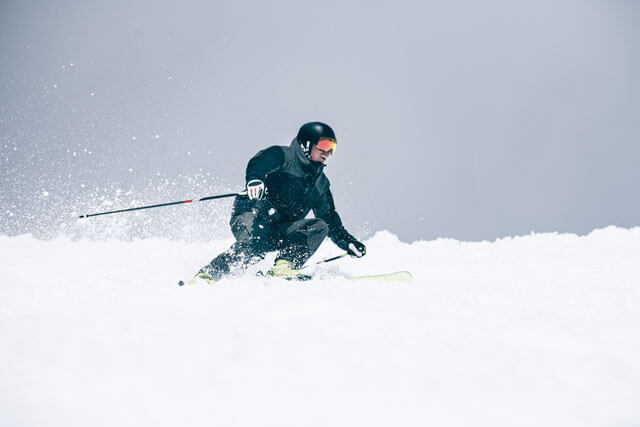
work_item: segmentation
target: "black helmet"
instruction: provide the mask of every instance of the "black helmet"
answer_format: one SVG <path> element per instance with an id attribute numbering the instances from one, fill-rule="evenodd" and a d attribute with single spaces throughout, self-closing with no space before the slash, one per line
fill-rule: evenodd
<path id="1" fill-rule="evenodd" d="M 334 132 L 330 126 L 321 122 L 310 122 L 310 123 L 303 124 L 299 130 L 296 138 L 306 156 L 310 158 L 311 147 L 316 144 L 320 138 L 327 138 L 336 139 Z"/>

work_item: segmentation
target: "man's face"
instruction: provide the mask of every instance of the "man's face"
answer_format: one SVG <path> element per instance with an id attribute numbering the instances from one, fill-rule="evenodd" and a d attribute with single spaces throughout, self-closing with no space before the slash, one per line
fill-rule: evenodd
<path id="1" fill-rule="evenodd" d="M 319 162 L 323 164 L 325 163 L 328 158 L 332 155 L 332 151 L 325 151 L 321 150 L 315 145 L 313 145 L 311 152 L 311 160 L 315 162 Z"/>

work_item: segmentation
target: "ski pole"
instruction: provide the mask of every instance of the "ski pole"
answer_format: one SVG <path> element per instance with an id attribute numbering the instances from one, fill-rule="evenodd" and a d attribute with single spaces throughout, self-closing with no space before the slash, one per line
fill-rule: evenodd
<path id="1" fill-rule="evenodd" d="M 315 265 L 323 263 L 331 262 L 344 257 L 348 255 L 348 253 L 343 253 L 343 254 L 329 258 L 319 261 L 314 263 Z M 309 264 L 311 265 L 305 265 L 300 269 L 304 269 L 309 267 L 314 264 Z"/>
<path id="2" fill-rule="evenodd" d="M 348 253 L 343 253 L 343 254 L 326 259 L 317 262 L 314 264 L 318 264 L 330 262 L 344 257 L 348 255 Z"/>
<path id="3" fill-rule="evenodd" d="M 104 212 L 89 214 L 80 215 L 79 218 L 86 218 L 96 216 L 103 215 L 126 212 L 138 210 L 155 208 L 160 207 L 182 204 L 190 203 L 194 202 L 200 202 L 209 200 L 225 198 L 237 196 L 242 195 L 246 195 L 246 190 L 238 193 L 231 193 L 205 197 L 195 200 L 188 200 L 165 203 L 158 204 L 125 209 Z"/>

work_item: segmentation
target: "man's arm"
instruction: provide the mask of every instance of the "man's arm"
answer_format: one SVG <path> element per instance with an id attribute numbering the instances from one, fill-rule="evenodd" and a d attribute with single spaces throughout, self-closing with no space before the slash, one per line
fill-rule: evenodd
<path id="1" fill-rule="evenodd" d="M 332 194 L 328 188 L 321 197 L 320 205 L 314 209 L 314 215 L 326 222 L 329 228 L 328 235 L 337 246 L 346 251 L 350 255 L 360 257 L 365 255 L 366 251 L 365 245 L 360 242 L 347 232 L 343 225 L 340 217 L 336 210 Z"/>
<path id="2" fill-rule="evenodd" d="M 247 196 L 251 199 L 262 199 L 267 191 L 264 182 L 267 175 L 277 170 L 283 166 L 285 161 L 285 155 L 282 147 L 277 146 L 273 146 L 257 153 L 249 162 L 246 171 L 246 180 Z"/>
<path id="3" fill-rule="evenodd" d="M 246 171 L 246 182 L 257 180 L 263 181 L 269 173 L 271 173 L 283 166 L 285 159 L 283 148 L 279 146 L 272 146 L 257 153 L 248 163 Z"/>

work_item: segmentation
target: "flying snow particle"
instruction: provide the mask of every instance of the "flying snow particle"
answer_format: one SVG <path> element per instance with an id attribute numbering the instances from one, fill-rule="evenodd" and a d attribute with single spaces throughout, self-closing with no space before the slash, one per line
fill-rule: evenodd
<path id="1" fill-rule="evenodd" d="M 157 133 L 155 136 L 156 139 L 159 139 L 160 137 L 159 133 L 158 135 Z"/>
<path id="2" fill-rule="evenodd" d="M 42 194 L 43 197 L 48 197 L 49 195 L 50 194 L 46 191 L 43 191 Z"/>

